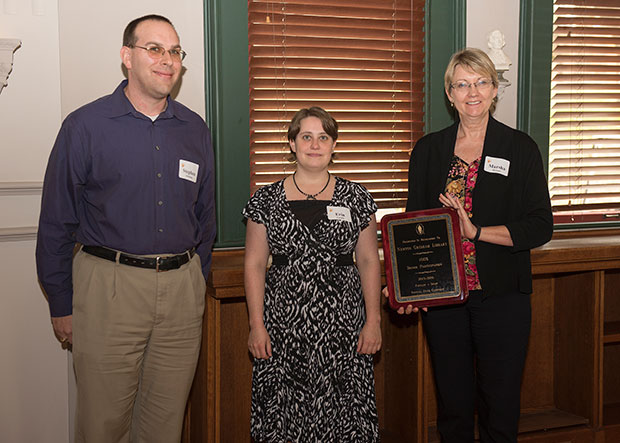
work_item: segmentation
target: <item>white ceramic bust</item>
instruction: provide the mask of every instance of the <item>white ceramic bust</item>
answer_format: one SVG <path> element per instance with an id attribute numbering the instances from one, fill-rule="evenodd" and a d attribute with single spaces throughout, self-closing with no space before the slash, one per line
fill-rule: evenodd
<path id="1" fill-rule="evenodd" d="M 508 56 L 504 53 L 503 48 L 505 45 L 505 40 L 504 36 L 502 32 L 498 30 L 494 30 L 488 34 L 488 45 L 489 49 L 487 53 L 494 64 L 497 71 L 506 71 L 512 63 Z"/>
<path id="2" fill-rule="evenodd" d="M 16 39 L 0 39 L 0 93 L 7 84 L 7 80 L 9 75 L 12 69 L 13 63 L 13 54 L 16 49 L 21 45 L 21 41 Z"/>

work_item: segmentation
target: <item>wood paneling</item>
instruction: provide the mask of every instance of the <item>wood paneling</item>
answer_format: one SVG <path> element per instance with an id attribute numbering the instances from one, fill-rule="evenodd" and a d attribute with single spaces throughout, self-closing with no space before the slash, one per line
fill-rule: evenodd
<path id="1" fill-rule="evenodd" d="M 620 320 L 620 233 L 612 232 L 607 235 L 578 236 L 562 234 L 543 247 L 532 251 L 534 281 L 532 299 L 532 329 L 522 386 L 522 415 L 519 441 L 538 442 L 618 442 L 620 434 Z M 243 250 L 215 251 L 212 272 L 208 283 L 202 351 L 189 403 L 183 442 L 249 442 L 249 423 L 251 384 L 251 362 L 247 349 L 248 324 L 243 287 Z M 419 442 L 438 441 L 435 430 L 436 410 L 432 372 L 419 315 L 403 316 L 390 311 L 384 303 L 382 323 L 383 347 L 375 358 L 376 393 L 382 439 L 387 442 Z"/>
<path id="2" fill-rule="evenodd" d="M 554 328 L 549 326 L 549 321 L 554 315 L 554 279 L 537 276 L 533 281 L 532 308 L 532 320 L 531 335 L 525 365 L 524 375 L 522 383 L 523 388 L 521 394 L 521 408 L 526 412 L 531 412 L 552 407 L 554 403 L 554 368 L 552 356 L 554 351 Z"/>

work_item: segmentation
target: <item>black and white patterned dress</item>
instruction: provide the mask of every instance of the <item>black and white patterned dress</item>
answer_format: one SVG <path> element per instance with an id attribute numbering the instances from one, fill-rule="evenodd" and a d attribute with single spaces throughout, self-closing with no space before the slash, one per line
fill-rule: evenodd
<path id="1" fill-rule="evenodd" d="M 371 217 L 377 208 L 369 193 L 361 185 L 336 177 L 334 193 L 329 206 L 349 208 L 350 220 L 329 220 L 326 214 L 310 229 L 293 214 L 281 181 L 257 190 L 243 210 L 244 216 L 266 226 L 270 254 L 287 256 L 289 265 L 271 265 L 266 277 L 264 304 L 264 322 L 272 342 L 272 357 L 266 360 L 254 359 L 252 388 L 251 433 L 256 442 L 337 443 L 378 441 L 378 424 L 374 388 L 373 357 L 356 353 L 357 340 L 365 321 L 365 310 L 358 269 L 353 265 L 336 265 L 337 256 L 350 255 L 354 250 L 361 230 L 368 226 Z"/>

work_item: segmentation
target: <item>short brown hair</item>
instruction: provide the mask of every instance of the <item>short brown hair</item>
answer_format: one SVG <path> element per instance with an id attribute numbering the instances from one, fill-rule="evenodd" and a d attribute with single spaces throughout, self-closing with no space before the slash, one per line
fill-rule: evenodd
<path id="1" fill-rule="evenodd" d="M 452 87 L 454 73 L 457 66 L 460 65 L 482 76 L 490 79 L 495 88 L 499 85 L 498 75 L 493 63 L 487 54 L 482 50 L 475 48 L 466 48 L 454 54 L 453 54 L 447 66 L 444 77 L 444 86 L 448 92 Z M 497 97 L 495 97 L 489 109 L 492 114 L 495 110 L 497 102 Z"/>
<path id="2" fill-rule="evenodd" d="M 335 142 L 338 137 L 338 125 L 335 119 L 325 110 L 317 106 L 312 106 L 314 107 L 300 109 L 293 117 L 289 126 L 287 135 L 289 141 L 294 141 L 299 133 L 301 128 L 301 121 L 308 117 L 316 117 L 321 121 L 323 129 Z"/>
<path id="3" fill-rule="evenodd" d="M 123 46 L 131 47 L 137 43 L 137 36 L 135 35 L 135 31 L 138 25 L 143 22 L 151 20 L 156 21 L 164 22 L 170 25 L 174 30 L 174 26 L 171 21 L 167 18 L 163 16 L 155 14 L 150 14 L 135 19 L 130 22 L 126 27 L 123 34 Z"/>
<path id="4" fill-rule="evenodd" d="M 287 135 L 289 142 L 294 141 L 299 133 L 301 128 L 301 121 L 308 117 L 316 117 L 321 121 L 323 129 L 333 140 L 335 143 L 338 137 L 338 124 L 334 118 L 326 111 L 322 107 L 314 106 L 309 108 L 303 108 L 296 112 L 289 125 Z M 291 150 L 292 160 L 296 160 L 296 154 Z"/>

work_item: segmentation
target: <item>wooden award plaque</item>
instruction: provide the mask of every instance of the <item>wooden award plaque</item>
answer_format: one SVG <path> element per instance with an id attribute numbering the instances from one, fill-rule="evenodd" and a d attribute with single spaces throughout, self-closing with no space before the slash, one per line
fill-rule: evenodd
<path id="1" fill-rule="evenodd" d="M 458 215 L 455 210 L 448 208 L 441 208 L 384 215 L 381 222 L 385 269 L 390 305 L 394 310 L 411 305 L 418 308 L 459 303 L 464 302 L 468 295 Z"/>

